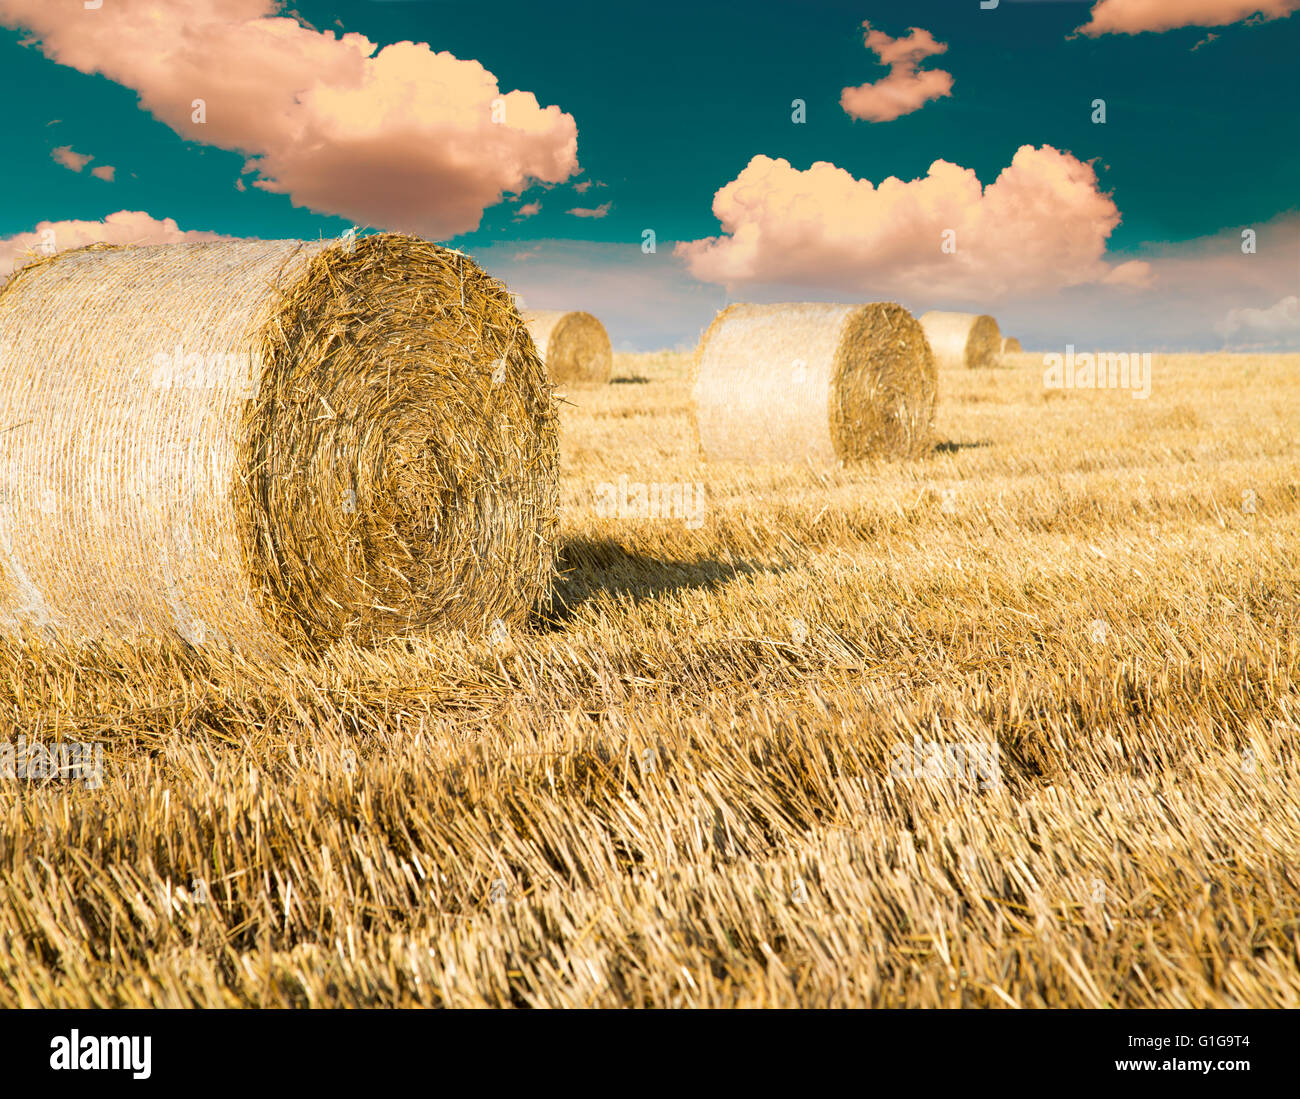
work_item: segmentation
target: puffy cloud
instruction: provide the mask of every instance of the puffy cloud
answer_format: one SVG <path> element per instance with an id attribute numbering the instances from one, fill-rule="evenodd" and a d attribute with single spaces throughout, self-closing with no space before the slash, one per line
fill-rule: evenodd
<path id="1" fill-rule="evenodd" d="M 868 51 L 875 53 L 881 63 L 889 66 L 889 74 L 879 81 L 842 89 L 840 101 L 842 107 L 851 117 L 876 122 L 889 121 L 917 110 L 929 101 L 951 95 L 953 76 L 941 69 L 919 71 L 919 66 L 926 58 L 946 52 L 948 46 L 935 40 L 929 31 L 913 27 L 907 36 L 896 39 L 878 30 L 872 30 L 869 22 L 864 22 L 864 43 Z"/>
<path id="2" fill-rule="evenodd" d="M 72 171 L 80 173 L 89 162 L 94 159 L 93 156 L 76 153 L 69 145 L 53 148 L 51 155 L 52 159 L 60 165 Z"/>
<path id="3" fill-rule="evenodd" d="M 105 165 L 91 169 L 91 175 L 104 181 L 109 182 L 114 182 L 115 178 L 115 167 L 110 165 Z"/>
<path id="4" fill-rule="evenodd" d="M 122 210 L 110 215 L 102 221 L 42 221 L 31 231 L 0 240 L 0 280 L 39 255 L 68 250 L 95 243 L 128 244 L 152 244 L 232 239 L 219 233 L 181 230 L 173 218 L 158 220 L 143 212 Z"/>
<path id="5" fill-rule="evenodd" d="M 542 205 L 540 201 L 534 201 L 520 206 L 516 212 L 516 221 L 532 217 L 540 212 Z"/>
<path id="6" fill-rule="evenodd" d="M 1147 31 L 1163 31 L 1186 26 L 1222 26 L 1258 15 L 1265 19 L 1283 18 L 1300 9 L 1300 0 L 1099 0 L 1091 10 L 1090 21 L 1078 29 L 1091 37 L 1109 33 L 1137 34 Z"/>
<path id="7" fill-rule="evenodd" d="M 1121 219 L 1114 201 L 1100 190 L 1092 166 L 1054 148 L 1025 145 L 991 185 L 983 187 L 973 171 L 936 159 L 925 177 L 906 182 L 890 176 L 877 186 L 825 161 L 801 172 L 785 160 L 756 155 L 738 177 L 716 193 L 712 210 L 722 224 L 722 235 L 676 245 L 695 278 L 732 287 L 760 283 L 833 288 L 842 293 L 896 298 L 911 293 L 930 301 L 937 297 L 986 300 L 1102 281 L 1141 282 L 1150 273 L 1128 264 L 1113 270 L 1104 258 L 1108 237 Z"/>
<path id="8" fill-rule="evenodd" d="M 1268 308 L 1239 307 L 1230 310 L 1215 329 L 1230 342 L 1259 347 L 1288 345 L 1300 347 L 1300 297 L 1293 295 L 1283 298 Z"/>
<path id="9" fill-rule="evenodd" d="M 606 217 L 612 208 L 612 202 L 607 202 L 593 208 L 574 208 L 569 210 L 568 213 L 578 217 L 599 219 Z"/>
<path id="10" fill-rule="evenodd" d="M 585 180 L 578 183 L 574 184 L 574 190 L 579 193 L 584 193 L 592 187 L 592 180 Z"/>
<path id="11" fill-rule="evenodd" d="M 1138 260 L 1134 260 L 1119 264 L 1110 270 L 1102 281 L 1110 285 L 1146 288 L 1152 286 L 1155 280 L 1155 272 L 1150 262 Z"/>
<path id="12" fill-rule="evenodd" d="M 282 0 L 115 0 L 94 11 L 40 0 L 0 0 L 0 23 L 26 28 L 48 58 L 83 72 L 101 74 L 138 92 L 142 106 L 185 138 L 247 153 L 259 189 L 289 195 L 294 204 L 366 225 L 442 238 L 478 228 L 484 208 L 536 182 L 560 183 L 577 171 L 575 121 L 556 106 L 542 107 L 530 91 L 501 92 L 496 77 L 479 63 L 406 41 L 382 48 L 358 33 L 319 32 L 281 14 Z"/>

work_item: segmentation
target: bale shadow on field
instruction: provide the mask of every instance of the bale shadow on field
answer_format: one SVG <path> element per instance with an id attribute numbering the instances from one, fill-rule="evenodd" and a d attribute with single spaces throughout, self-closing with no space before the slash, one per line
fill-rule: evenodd
<path id="1" fill-rule="evenodd" d="M 965 449 L 989 448 L 993 445 L 991 441 L 983 441 L 965 442 L 948 440 L 935 445 L 935 453 L 955 453 Z"/>
<path id="2" fill-rule="evenodd" d="M 544 628 L 559 629 L 573 617 L 582 605 L 601 592 L 616 597 L 628 597 L 636 604 L 681 590 L 709 590 L 727 583 L 736 577 L 771 570 L 746 563 L 726 563 L 705 559 L 664 559 L 628 550 L 614 540 L 577 538 L 567 541 L 562 547 L 558 563 L 559 577 L 549 604 L 543 607 L 539 617 Z"/>
<path id="3" fill-rule="evenodd" d="M 624 377 L 612 377 L 609 384 L 619 385 L 628 384 L 648 384 L 652 380 L 648 377 L 640 375 L 633 375 Z"/>

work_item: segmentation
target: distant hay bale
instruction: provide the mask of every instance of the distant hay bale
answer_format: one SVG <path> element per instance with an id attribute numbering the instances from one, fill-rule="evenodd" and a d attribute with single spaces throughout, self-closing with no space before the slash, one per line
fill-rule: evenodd
<path id="1" fill-rule="evenodd" d="M 461 254 L 407 236 L 377 235 L 347 242 L 243 241 L 84 249 L 37 262 L 16 273 L 0 295 L 0 627 L 64 640 L 169 638 L 267 653 L 321 648 L 338 639 L 366 643 L 427 628 L 481 629 L 522 620 L 550 584 L 558 502 L 556 418 L 544 371 L 506 289 Z"/>
<path id="2" fill-rule="evenodd" d="M 929 448 L 937 390 L 936 367 L 919 324 L 903 307 L 890 303 L 850 305 L 792 303 L 768 305 L 733 304 L 717 315 L 696 351 L 696 380 L 693 392 L 696 425 L 702 453 L 707 460 L 834 463 L 874 456 L 914 456 Z"/>
<path id="3" fill-rule="evenodd" d="M 522 315 L 553 384 L 604 384 L 609 382 L 612 370 L 612 353 L 610 340 L 602 322 L 587 312 L 526 310 Z"/>
<path id="4" fill-rule="evenodd" d="M 1011 337 L 1007 337 L 1002 339 L 1001 354 L 1018 353 L 1022 351 L 1021 343 L 1017 338 Z"/>
<path id="5" fill-rule="evenodd" d="M 951 312 L 931 311 L 921 315 L 920 322 L 940 368 L 981 368 L 993 366 L 1001 349 L 1001 338 L 997 323 L 992 316 Z"/>

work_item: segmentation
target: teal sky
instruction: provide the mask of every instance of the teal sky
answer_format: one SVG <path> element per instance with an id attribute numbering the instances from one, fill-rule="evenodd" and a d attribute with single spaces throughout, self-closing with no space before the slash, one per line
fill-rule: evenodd
<path id="1" fill-rule="evenodd" d="M 647 316 L 616 294 L 610 325 L 617 345 L 642 347 L 688 343 L 730 291 L 691 279 L 670 244 L 718 234 L 712 198 L 758 154 L 786 158 L 799 170 L 821 159 L 877 184 L 888 176 L 914 180 L 940 157 L 972 170 L 988 186 L 1023 144 L 1049 145 L 1092 163 L 1123 218 L 1108 240 L 1108 260 L 1202 255 L 1211 237 L 1229 245 L 1244 226 L 1264 227 L 1251 284 L 1234 300 L 1231 276 L 1203 291 L 1228 306 L 1265 308 L 1300 289 L 1300 144 L 1295 141 L 1300 94 L 1294 59 L 1300 55 L 1300 16 L 1261 23 L 1090 38 L 1071 34 L 1088 16 L 1089 2 L 1004 0 L 995 11 L 980 10 L 977 0 L 916 0 L 906 5 L 830 0 L 804 5 L 670 0 L 650 6 L 602 2 L 462 4 L 434 0 L 302 1 L 293 9 L 318 31 L 358 31 L 381 46 L 409 39 L 483 63 L 505 90 L 523 88 L 575 117 L 582 174 L 563 184 L 532 186 L 521 201 L 541 201 L 541 213 L 520 222 L 511 197 L 485 210 L 480 229 L 452 238 L 542 305 L 567 291 L 595 298 L 623 262 L 637 272 Z M 27 232 L 43 220 L 99 220 L 118 210 L 141 210 L 189 229 L 261 237 L 337 235 L 352 221 L 294 206 L 289 196 L 234 188 L 245 158 L 238 152 L 186 140 L 140 108 L 136 90 L 50 61 L 16 29 L 0 29 L 0 89 L 9 105 L 3 125 L 7 167 L 0 175 L 0 238 Z M 923 65 L 953 74 L 953 94 L 884 124 L 853 120 L 838 106 L 840 88 L 879 79 L 887 71 L 862 47 L 863 20 L 895 37 L 922 26 L 950 49 Z M 1003 307 L 1029 339 L 1051 344 L 1064 311 L 1090 301 L 1085 290 L 1040 299 L 1024 294 Z M 1156 339 L 1159 345 L 1217 346 L 1222 340 L 1202 314 L 1194 332 L 1190 314 Z M 117 169 L 113 183 L 63 168 L 50 157 L 56 146 L 69 146 Z M 644 257 L 639 246 L 645 228 L 654 228 L 660 243 L 656 257 Z M 1150 312 L 1177 316 L 1177 291 L 1171 287 Z M 580 219 L 567 211 L 606 203 L 608 216 Z M 791 123 L 791 100 L 807 101 L 807 124 Z M 1093 124 L 1091 103 L 1106 99 L 1107 124 Z M 1124 339 L 1134 321 L 1115 320 L 1106 334 Z M 771 295 L 782 287 L 753 286 L 731 297 Z M 571 184 L 588 178 L 599 184 L 579 195 Z"/>

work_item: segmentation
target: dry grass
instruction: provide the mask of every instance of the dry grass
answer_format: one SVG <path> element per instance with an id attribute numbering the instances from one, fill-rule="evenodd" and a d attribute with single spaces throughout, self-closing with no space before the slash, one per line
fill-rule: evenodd
<path id="1" fill-rule="evenodd" d="M 841 470 L 699 464 L 691 447 L 687 356 L 619 356 L 612 386 L 572 398 L 562 417 L 564 579 L 548 619 L 511 638 L 337 650 L 288 674 L 152 647 L 108 649 L 87 660 L 15 646 L 0 651 L 1 739 L 92 739 L 106 743 L 104 783 L 4 780 L 0 846 L 0 1004 L 1300 1006 L 1300 899 L 1298 518 L 1300 514 L 1300 362 L 1294 357 L 1156 357 L 1153 396 L 1044 390 L 1040 356 L 1009 356 L 1006 370 L 943 372 L 936 452 L 922 459 Z M 643 483 L 702 482 L 710 510 L 704 525 L 596 514 L 597 486 L 624 477 Z M 1001 786 L 890 774 L 896 747 L 913 740 L 999 744 Z"/>

